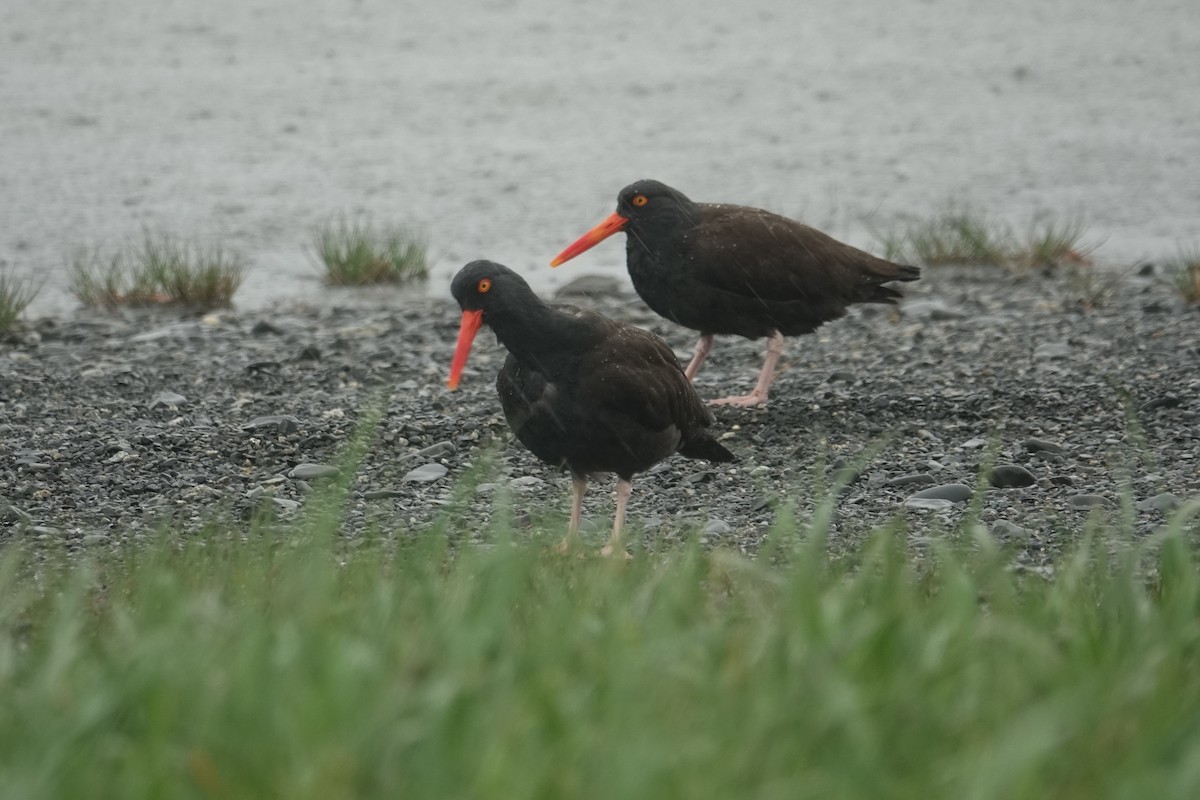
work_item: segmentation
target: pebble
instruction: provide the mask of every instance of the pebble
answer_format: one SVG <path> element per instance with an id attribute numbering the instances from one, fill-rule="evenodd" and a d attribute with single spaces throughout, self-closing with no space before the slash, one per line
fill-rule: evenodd
<path id="1" fill-rule="evenodd" d="M 161 391 L 152 398 L 148 405 L 151 410 L 157 410 L 161 408 L 173 408 L 187 404 L 186 397 L 171 391 Z"/>
<path id="2" fill-rule="evenodd" d="M 1104 496 L 1093 494 L 1082 494 L 1073 496 L 1069 498 L 1068 502 L 1072 509 L 1085 510 L 1104 507 L 1108 506 L 1108 500 Z"/>
<path id="3" fill-rule="evenodd" d="M 1177 496 L 1168 492 L 1164 492 L 1141 501 L 1137 505 L 1138 510 L 1147 511 L 1158 511 L 1164 514 L 1168 514 L 1179 508 L 1182 504 L 1182 500 Z"/>
<path id="4" fill-rule="evenodd" d="M 281 433 L 290 433 L 298 430 L 300 426 L 300 420 L 293 415 L 287 414 L 283 415 L 266 415 L 257 417 L 242 426 L 242 430 L 248 431 L 274 427 Z"/>
<path id="5" fill-rule="evenodd" d="M 944 300 L 938 298 L 916 297 L 903 301 L 902 310 L 905 315 L 920 319 L 926 319 L 932 321 L 947 321 L 965 319 L 969 316 L 966 312 L 948 305 Z"/>
<path id="6" fill-rule="evenodd" d="M 250 330 L 251 335 L 260 336 L 270 334 L 276 335 L 283 334 L 282 330 L 270 322 L 265 320 L 259 320 Z"/>
<path id="7" fill-rule="evenodd" d="M 954 483 L 936 486 L 921 490 L 913 494 L 909 499 L 934 499 L 943 500 L 953 503 L 965 502 L 971 498 L 973 490 L 964 484 L 958 483 Z"/>
<path id="8" fill-rule="evenodd" d="M 1031 533 L 1028 529 L 1007 520 L 1001 519 L 995 521 L 991 524 L 989 529 L 991 534 L 998 538 L 1027 538 Z"/>
<path id="9" fill-rule="evenodd" d="M 509 482 L 511 486 L 519 490 L 528 491 L 542 486 L 546 483 L 544 480 L 535 476 L 530 475 L 516 478 Z"/>
<path id="10" fill-rule="evenodd" d="M 575 278 L 558 288 L 554 295 L 555 299 L 572 298 L 585 298 L 592 299 L 602 297 L 614 297 L 622 295 L 621 284 L 616 278 L 601 275 L 585 274 Z"/>
<path id="11" fill-rule="evenodd" d="M 710 518 L 706 524 L 704 530 L 705 535 L 712 536 L 719 536 L 727 534 L 732 531 L 732 527 L 726 522 L 717 518 Z"/>
<path id="12" fill-rule="evenodd" d="M 1148 412 L 1166 408 L 1166 409 L 1178 407 L 1182 404 L 1180 398 L 1172 394 L 1167 394 L 1142 403 L 1139 407 L 1139 412 Z"/>
<path id="13" fill-rule="evenodd" d="M 1068 358 L 1072 354 L 1072 349 L 1069 344 L 1063 343 L 1048 342 L 1037 346 L 1033 353 L 1034 360 L 1056 360 Z"/>
<path id="14" fill-rule="evenodd" d="M 384 489 L 386 490 L 372 490 L 363 493 L 363 498 L 368 501 L 393 498 L 403 496 L 404 493 L 396 490 Z"/>
<path id="15" fill-rule="evenodd" d="M 1029 470 L 1022 466 L 1013 464 L 1002 464 L 994 467 L 989 474 L 989 481 L 992 486 L 999 488 L 1018 488 L 1036 485 L 1036 478 Z"/>
<path id="16" fill-rule="evenodd" d="M 1061 445 L 1048 441 L 1036 438 L 1027 438 L 1022 442 L 1022 446 L 1029 452 L 1045 452 L 1057 455 L 1066 455 L 1066 450 Z"/>
<path id="17" fill-rule="evenodd" d="M 926 472 L 920 472 L 903 475 L 886 481 L 884 485 L 890 487 L 904 487 L 908 486 L 934 484 L 935 480 L 933 476 Z"/>
<path id="18" fill-rule="evenodd" d="M 924 510 L 939 511 L 953 509 L 956 504 L 952 501 L 945 499 L 912 496 L 903 501 L 902 505 L 906 507 Z"/>
<path id="19" fill-rule="evenodd" d="M 415 458 L 432 459 L 452 455 L 456 452 L 456 447 L 452 442 L 443 440 L 424 448 L 415 454 Z"/>
<path id="20" fill-rule="evenodd" d="M 335 467 L 326 465 L 306 463 L 301 463 L 288 472 L 288 477 L 299 480 L 309 480 L 321 478 L 333 477 L 340 474 L 340 470 Z"/>
<path id="21" fill-rule="evenodd" d="M 449 471 L 447 467 L 441 464 L 435 463 L 428 463 L 410 470 L 402 479 L 402 482 L 430 482 L 435 481 L 445 476 Z"/>

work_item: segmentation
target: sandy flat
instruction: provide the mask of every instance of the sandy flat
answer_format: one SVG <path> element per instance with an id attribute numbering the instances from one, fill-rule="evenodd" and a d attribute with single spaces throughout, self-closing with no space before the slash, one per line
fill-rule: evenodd
<path id="1" fill-rule="evenodd" d="M 465 261 L 485 256 L 519 269 L 545 290 L 585 271 L 623 274 L 623 247 L 613 242 L 552 273 L 548 258 L 609 211 L 619 188 L 638 177 L 662 178 L 698 199 L 747 203 L 798 216 L 860 246 L 874 246 L 870 228 L 932 213 L 949 200 L 968 203 L 1019 227 L 1043 212 L 1087 219 L 1101 260 L 1116 265 L 1167 257 L 1200 239 L 1200 134 L 1195 87 L 1200 86 L 1200 32 L 1194 0 L 1124 3 L 1029 0 L 999 3 L 812 0 L 805 2 L 569 2 L 563 0 L 475 3 L 464 9 L 444 3 L 131 0 L 118 5 L 75 2 L 4 3 L 0 13 L 0 266 L 48 278 L 31 314 L 70 310 L 63 263 L 72 246 L 116 245 L 146 227 L 224 243 L 243 252 L 254 266 L 238 304 L 254 308 L 279 297 L 315 296 L 319 287 L 302 248 L 317 223 L 341 211 L 421 225 L 431 236 L 434 275 L 426 291 L 443 295 L 448 277 Z"/>

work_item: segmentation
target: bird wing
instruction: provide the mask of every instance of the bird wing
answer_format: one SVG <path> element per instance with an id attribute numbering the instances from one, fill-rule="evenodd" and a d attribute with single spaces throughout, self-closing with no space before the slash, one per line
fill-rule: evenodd
<path id="1" fill-rule="evenodd" d="M 738 296 L 774 302 L 809 301 L 831 296 L 851 298 L 865 285 L 890 280 L 897 267 L 889 262 L 846 244 L 804 224 L 761 209 L 723 204 L 701 204 L 701 223 L 688 234 L 683 251 L 683 263 L 689 277 L 712 288 Z"/>
<path id="2" fill-rule="evenodd" d="M 691 386 L 671 348 L 659 337 L 635 327 L 614 323 L 614 331 L 587 356 L 580 369 L 582 391 L 595 402 L 651 431 L 661 431 L 673 426 L 685 431 L 709 425 L 713 418 Z"/>

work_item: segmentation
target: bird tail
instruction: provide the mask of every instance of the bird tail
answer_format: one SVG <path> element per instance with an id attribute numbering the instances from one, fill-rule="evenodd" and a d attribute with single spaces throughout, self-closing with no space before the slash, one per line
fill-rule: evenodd
<path id="1" fill-rule="evenodd" d="M 908 265 L 895 265 L 895 274 L 887 279 L 888 280 L 907 282 L 918 280 L 922 272 L 919 267 Z"/>
<path id="2" fill-rule="evenodd" d="M 871 283 L 863 284 L 861 288 L 862 293 L 858 302 L 894 304 L 904 296 L 902 292 L 883 283 L 893 281 L 908 282 L 920 279 L 921 271 L 919 267 L 907 265 L 901 265 L 884 262 L 888 268 L 872 270 Z"/>
<path id="3" fill-rule="evenodd" d="M 735 461 L 736 457 L 707 432 L 697 432 L 682 442 L 678 452 L 685 457 L 703 459 L 716 463 L 723 463 Z"/>

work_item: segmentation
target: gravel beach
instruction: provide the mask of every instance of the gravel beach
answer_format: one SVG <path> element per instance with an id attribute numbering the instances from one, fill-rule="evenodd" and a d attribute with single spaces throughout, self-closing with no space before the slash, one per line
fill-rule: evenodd
<path id="1" fill-rule="evenodd" d="M 867 459 L 837 502 L 833 539 L 854 537 L 893 519 L 906 520 L 912 538 L 955 524 L 975 503 L 982 522 L 1003 540 L 1019 543 L 1029 564 L 1041 563 L 1077 537 L 1095 508 L 1117 511 L 1128 497 L 1137 532 L 1149 533 L 1182 501 L 1200 494 L 1200 310 L 1184 307 L 1162 275 L 1149 265 L 1123 273 L 1013 277 L 996 269 L 928 269 L 900 307 L 861 307 L 812 336 L 791 339 L 767 409 L 716 409 L 717 429 L 740 462 L 720 466 L 673 457 L 635 480 L 630 512 L 633 539 L 654 547 L 698 528 L 708 543 L 754 550 L 784 503 L 804 517 L 839 466 Z M 483 530 L 501 499 L 511 496 L 518 524 L 568 508 L 567 476 L 538 462 L 512 438 L 500 413 L 493 380 L 505 353 L 489 336 L 481 336 L 459 392 L 444 387 L 459 316 L 450 299 L 385 305 L 348 293 L 327 307 L 286 306 L 248 313 L 228 311 L 186 318 L 146 312 L 39 319 L 0 345 L 0 516 L 6 536 L 94 545 L 151 534 L 161 521 L 196 530 L 218 513 L 271 509 L 285 520 L 301 513 L 313 488 L 333 475 L 358 419 L 376 402 L 385 414 L 354 479 L 344 535 L 359 536 L 370 524 L 396 536 L 420 532 L 440 516 L 468 534 Z M 562 298 L 656 331 L 686 360 L 694 334 L 663 321 L 610 279 L 584 278 Z M 742 390 L 754 380 L 763 343 L 720 338 L 696 385 L 705 398 Z M 596 543 L 607 533 L 614 484 L 597 480 L 585 504 L 585 537 Z M 1108 289 L 1094 309 L 1080 302 L 1099 288 Z"/>

